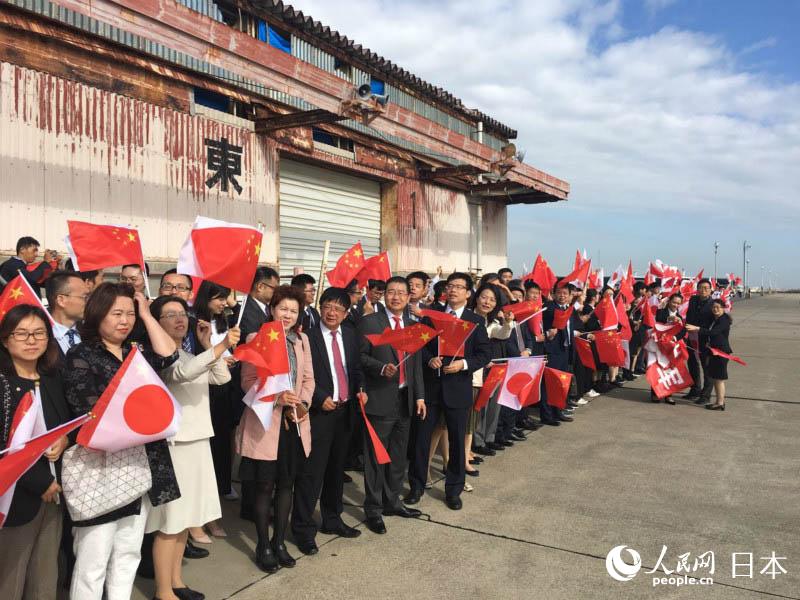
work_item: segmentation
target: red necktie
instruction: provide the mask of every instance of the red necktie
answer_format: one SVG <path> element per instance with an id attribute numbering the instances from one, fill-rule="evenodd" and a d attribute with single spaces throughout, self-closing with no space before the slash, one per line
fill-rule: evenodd
<path id="1" fill-rule="evenodd" d="M 406 353 L 398 350 L 398 357 L 400 362 L 399 371 L 399 386 L 402 387 L 406 384 L 406 376 L 404 358 Z M 397 316 L 393 316 L 395 330 L 402 329 L 399 317 Z"/>
<path id="2" fill-rule="evenodd" d="M 339 346 L 337 342 L 337 335 L 338 331 L 331 331 L 333 359 L 338 385 L 339 402 L 346 402 L 348 397 L 348 382 L 347 375 L 344 368 L 342 357 Z"/>

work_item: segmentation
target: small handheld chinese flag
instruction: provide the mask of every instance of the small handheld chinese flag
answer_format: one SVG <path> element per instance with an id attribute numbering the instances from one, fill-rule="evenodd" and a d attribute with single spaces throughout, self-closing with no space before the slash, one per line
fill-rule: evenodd
<path id="1" fill-rule="evenodd" d="M 552 406 L 562 409 L 566 408 L 568 394 L 572 377 L 572 374 L 548 367 L 544 368 L 544 380 L 547 397 L 547 403 Z"/>
<path id="2" fill-rule="evenodd" d="M 513 314 L 516 321 L 521 324 L 543 310 L 541 301 L 534 301 L 530 300 L 511 304 L 502 307 L 502 312 L 510 312 Z"/>
<path id="3" fill-rule="evenodd" d="M 177 434 L 183 410 L 161 379 L 144 358 L 138 348 L 134 346 L 92 409 L 92 420 L 82 427 L 77 436 L 77 442 L 81 445 L 92 449 L 113 452 L 168 438 Z"/>
<path id="4" fill-rule="evenodd" d="M 438 332 L 431 328 L 421 323 L 417 323 L 408 327 L 396 329 L 387 328 L 380 334 L 369 334 L 365 336 L 373 346 L 386 345 L 390 345 L 399 353 L 403 353 L 412 354 L 416 352 L 437 336 Z"/>
<path id="5" fill-rule="evenodd" d="M 565 328 L 571 317 L 574 310 L 574 305 L 570 305 L 566 310 L 562 310 L 558 309 L 554 311 L 554 315 L 553 319 L 552 328 L 559 330 Z"/>
<path id="6" fill-rule="evenodd" d="M 633 333 L 627 313 L 624 306 L 622 294 L 617 297 L 615 305 L 621 328 L 620 333 L 623 340 L 629 341 L 632 339 Z"/>
<path id="7" fill-rule="evenodd" d="M 742 365 L 743 366 L 747 366 L 747 363 L 739 357 L 731 354 L 726 353 L 718 349 L 711 347 L 709 347 L 710 352 L 714 355 L 719 357 L 726 358 Z"/>
<path id="8" fill-rule="evenodd" d="M 524 278 L 523 281 L 529 279 L 538 284 L 543 294 L 548 295 L 555 285 L 558 279 L 550 268 L 546 260 L 542 258 L 541 254 L 538 254 L 531 273 Z"/>
<path id="9" fill-rule="evenodd" d="M 0 321 L 4 318 L 8 311 L 18 305 L 30 305 L 39 307 L 47 314 L 52 325 L 53 319 L 45 309 L 39 297 L 33 290 L 27 280 L 22 275 L 18 275 L 12 279 L 8 283 L 0 296 Z"/>
<path id="10" fill-rule="evenodd" d="M 389 261 L 388 252 L 383 252 L 378 255 L 371 257 L 364 262 L 364 265 L 355 278 L 357 279 L 359 288 L 363 288 L 367 286 L 370 279 L 378 280 L 386 282 L 392 275 Z"/>
<path id="11" fill-rule="evenodd" d="M 611 366 L 626 366 L 625 353 L 622 344 L 622 339 L 619 333 L 614 330 L 607 330 L 605 331 L 598 331 L 594 332 L 596 349 L 601 362 Z"/>
<path id="12" fill-rule="evenodd" d="M 383 465 L 391 462 L 390 456 L 383 445 L 368 418 L 365 411 L 365 395 L 360 391 L 357 395 L 361 412 L 378 464 Z"/>
<path id="13" fill-rule="evenodd" d="M 180 251 L 177 267 L 178 273 L 201 278 L 244 293 L 249 293 L 260 256 L 263 235 L 259 229 L 248 225 L 233 223 L 197 216 L 189 234 Z"/>
<path id="14" fill-rule="evenodd" d="M 591 342 L 581 337 L 574 337 L 574 344 L 580 361 L 586 368 L 594 371 L 599 370 L 595 362 L 593 352 L 592 354 Z"/>
<path id="15" fill-rule="evenodd" d="M 507 364 L 492 364 L 487 375 L 485 376 L 483 384 L 480 390 L 473 407 L 475 411 L 480 411 L 483 407 L 487 405 L 490 399 L 504 379 L 507 369 Z"/>
<path id="16" fill-rule="evenodd" d="M 619 321 L 616 307 L 610 296 L 604 296 L 600 301 L 595 308 L 594 313 L 599 322 L 601 329 L 605 330 L 618 327 Z"/>
<path id="17" fill-rule="evenodd" d="M 577 266 L 571 273 L 558 282 L 558 287 L 562 287 L 570 283 L 581 289 L 585 288 L 591 266 L 591 259 L 584 261 L 580 266 Z"/>
<path id="18" fill-rule="evenodd" d="M 89 271 L 129 264 L 140 265 L 144 271 L 144 259 L 140 237 L 136 229 L 116 226 L 95 224 L 84 222 L 67 220 L 69 234 L 65 241 L 75 269 L 79 271 Z"/>
<path id="19" fill-rule="evenodd" d="M 329 282 L 332 287 L 346 288 L 365 266 L 365 262 L 363 250 L 360 242 L 357 242 L 340 257 L 334 268 L 326 273 Z"/>
<path id="20" fill-rule="evenodd" d="M 439 355 L 443 356 L 456 357 L 461 356 L 466 341 L 478 325 L 477 324 L 459 319 L 452 315 L 439 311 L 428 309 L 422 309 L 421 315 L 429 318 L 433 323 L 435 328 L 440 331 L 439 338 Z"/>

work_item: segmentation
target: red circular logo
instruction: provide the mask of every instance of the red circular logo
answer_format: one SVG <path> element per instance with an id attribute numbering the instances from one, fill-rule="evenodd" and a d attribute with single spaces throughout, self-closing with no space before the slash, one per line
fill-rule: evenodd
<path id="1" fill-rule="evenodd" d="M 529 384 L 533 379 L 531 375 L 524 372 L 519 372 L 510 377 L 506 385 L 507 390 L 514 395 L 519 396 L 523 390 L 525 386 Z"/>
<path id="2" fill-rule="evenodd" d="M 175 412 L 172 400 L 162 387 L 155 385 L 145 385 L 134 390 L 126 400 L 123 409 L 123 415 L 126 423 L 130 429 L 141 435 L 153 435 L 165 430 L 172 422 Z"/>

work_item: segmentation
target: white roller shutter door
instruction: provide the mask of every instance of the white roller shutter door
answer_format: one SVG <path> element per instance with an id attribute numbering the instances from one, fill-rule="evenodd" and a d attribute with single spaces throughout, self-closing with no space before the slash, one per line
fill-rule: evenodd
<path id="1" fill-rule="evenodd" d="M 325 239 L 330 239 L 329 269 L 333 267 L 337 259 L 357 241 L 361 241 L 366 257 L 378 254 L 380 250 L 380 184 L 375 181 L 320 167 L 281 158 L 280 163 L 280 270 L 282 276 L 291 275 L 294 267 L 303 267 L 305 273 L 318 277 Z"/>

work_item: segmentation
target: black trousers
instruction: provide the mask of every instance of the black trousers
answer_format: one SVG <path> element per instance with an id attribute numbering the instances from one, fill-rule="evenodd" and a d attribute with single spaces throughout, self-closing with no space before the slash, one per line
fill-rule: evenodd
<path id="1" fill-rule="evenodd" d="M 709 401 L 714 388 L 714 380 L 709 376 L 708 369 L 708 365 L 711 354 L 707 351 L 700 354 L 700 362 L 699 360 L 702 369 L 703 377 L 703 384 L 699 395 L 707 401 Z M 692 354 L 691 350 L 689 354 Z"/>
<path id="2" fill-rule="evenodd" d="M 383 508 L 392 509 L 402 508 L 400 496 L 408 465 L 407 450 L 411 420 L 410 415 L 388 417 L 370 416 L 370 420 L 377 435 L 387 451 L 391 460 L 389 464 L 379 465 L 367 430 L 364 434 L 365 462 L 364 471 L 365 491 L 364 510 L 367 517 L 376 517 L 381 515 Z M 407 397 L 407 390 L 399 390 L 400 402 L 405 404 Z M 408 413 L 407 408 L 402 408 L 402 413 Z"/>
<path id="3" fill-rule="evenodd" d="M 231 493 L 232 467 L 232 434 L 234 427 L 234 413 L 230 395 L 230 384 L 210 385 L 210 405 L 211 417 L 214 434 L 210 441 L 211 452 L 217 481 L 218 493 L 222 495 Z"/>
<path id="4" fill-rule="evenodd" d="M 300 465 L 295 482 L 295 488 L 291 521 L 292 531 L 297 542 L 314 540 L 317 532 L 317 526 L 313 516 L 317 501 L 319 500 L 323 529 L 336 528 L 342 523 L 341 519 L 344 476 L 344 466 L 351 433 L 351 412 L 348 407 L 324 414 L 318 413 L 311 416 L 312 440 L 311 454 Z"/>
<path id="5" fill-rule="evenodd" d="M 462 493 L 464 485 L 466 465 L 465 438 L 469 412 L 472 407 L 460 408 L 454 408 L 448 407 L 438 401 L 426 402 L 427 408 L 427 417 L 419 423 L 416 441 L 414 465 L 412 471 L 411 488 L 422 493 L 427 480 L 430 446 L 433 432 L 439 420 L 439 417 L 443 412 L 448 434 L 449 446 L 449 455 L 445 481 L 445 493 L 447 497 L 458 497 Z"/>
<path id="6" fill-rule="evenodd" d="M 515 425 L 517 415 L 521 412 L 503 405 L 501 405 L 500 410 L 497 429 L 495 435 L 495 442 L 500 443 L 510 440 L 511 435 Z"/>
<path id="7" fill-rule="evenodd" d="M 689 347 L 689 355 L 687 361 L 687 366 L 690 374 L 693 380 L 693 383 L 689 391 L 696 394 L 699 394 L 702 387 L 701 372 L 701 365 L 697 355 L 691 347 Z"/>

